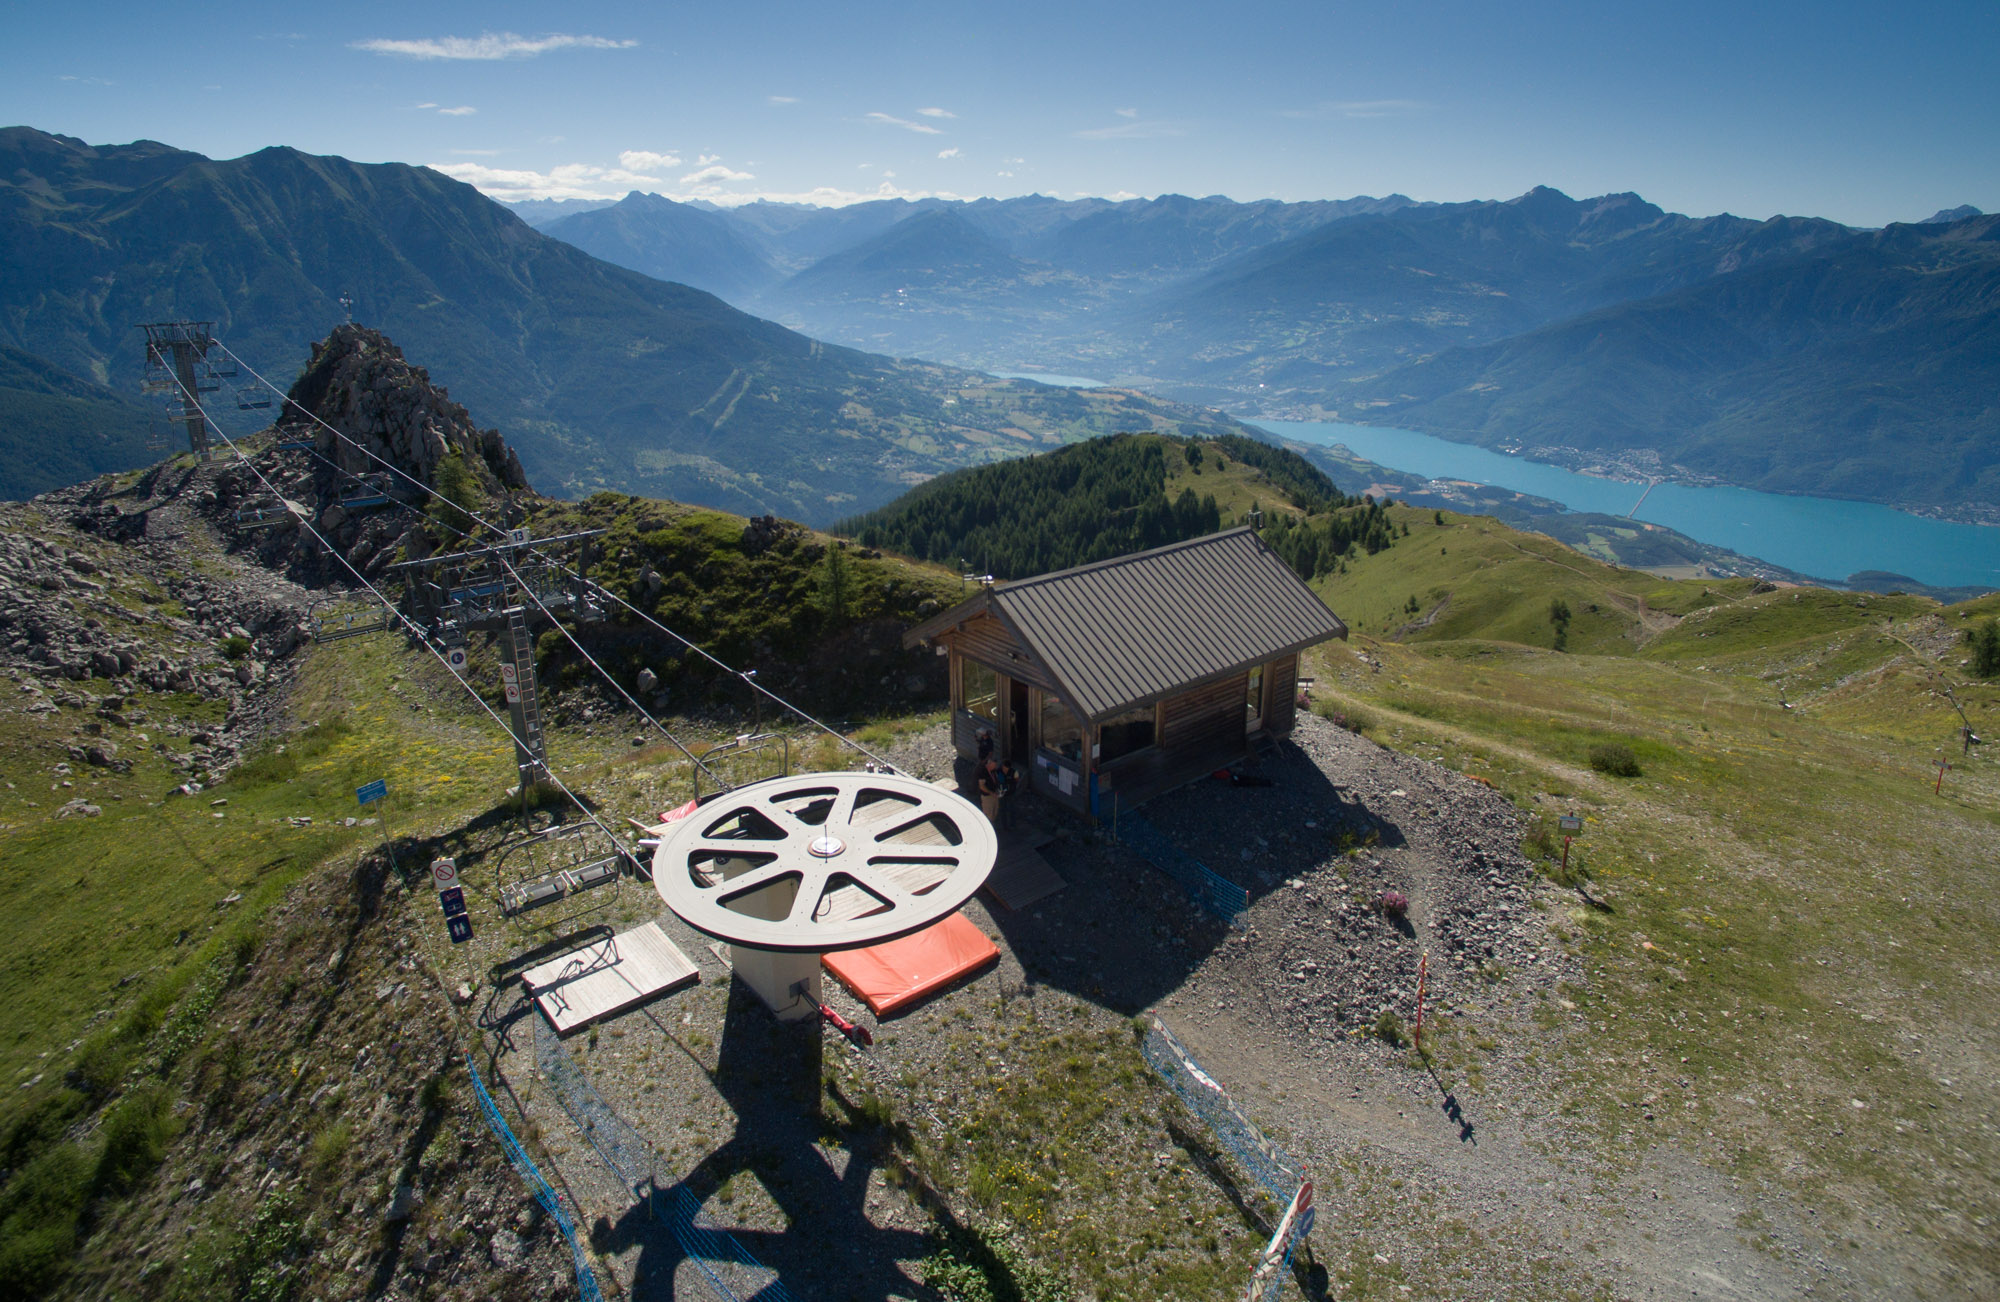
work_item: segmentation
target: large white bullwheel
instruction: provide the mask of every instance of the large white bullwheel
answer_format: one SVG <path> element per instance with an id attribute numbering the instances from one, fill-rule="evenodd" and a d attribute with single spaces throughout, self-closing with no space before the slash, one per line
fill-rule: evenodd
<path id="1" fill-rule="evenodd" d="M 666 906 L 695 929 L 741 948 L 814 957 L 829 952 L 871 945 L 922 930 L 960 908 L 989 877 L 997 852 L 997 836 L 976 805 L 952 793 L 903 775 L 839 772 L 805 774 L 756 782 L 714 798 L 665 833 L 653 856 L 654 883 Z"/>

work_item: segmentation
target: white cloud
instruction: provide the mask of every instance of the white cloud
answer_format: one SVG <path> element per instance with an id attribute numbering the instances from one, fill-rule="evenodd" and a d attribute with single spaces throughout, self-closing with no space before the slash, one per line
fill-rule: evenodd
<path id="1" fill-rule="evenodd" d="M 956 118 L 956 114 L 940 107 L 927 107 L 918 110 L 919 115 L 926 117 L 952 119 Z"/>
<path id="2" fill-rule="evenodd" d="M 1127 139 L 1143 139 L 1177 137 L 1186 134 L 1184 129 L 1172 123 L 1159 121 L 1130 120 L 1116 125 L 1080 130 L 1073 133 L 1077 138 L 1092 140 Z"/>
<path id="3" fill-rule="evenodd" d="M 418 110 L 434 110 L 440 107 L 436 102 L 422 102 L 412 106 Z"/>
<path id="4" fill-rule="evenodd" d="M 461 106 L 438 109 L 438 113 L 444 116 L 461 117 L 473 115 L 478 111 L 474 106 Z"/>
<path id="5" fill-rule="evenodd" d="M 448 151 L 455 156 L 474 157 L 491 157 L 498 156 L 504 151 L 497 149 L 453 149 Z"/>
<path id="6" fill-rule="evenodd" d="M 376 39 L 353 42 L 351 48 L 379 54 L 423 60 L 467 60 L 486 61 L 532 57 L 554 50 L 568 48 L 593 49 L 619 49 L 635 47 L 639 42 L 629 39 L 617 40 L 588 35 L 552 34 L 531 38 L 510 32 L 484 33 L 477 37 L 450 37 L 419 39 Z"/>
<path id="7" fill-rule="evenodd" d="M 895 171 L 891 170 L 885 170 L 882 175 L 888 179 L 894 179 L 897 175 Z"/>
<path id="8" fill-rule="evenodd" d="M 940 159 L 949 159 L 957 157 L 960 152 L 959 147 L 952 147 L 940 151 L 936 156 Z"/>
<path id="9" fill-rule="evenodd" d="M 779 95 L 774 95 L 767 96 L 767 102 L 772 105 L 787 105 L 799 103 L 798 98 L 793 96 Z"/>
<path id="10" fill-rule="evenodd" d="M 1136 108 L 1118 108 L 1113 111 L 1118 116 L 1129 119 L 1137 119 L 1139 112 Z"/>
<path id="11" fill-rule="evenodd" d="M 864 120 L 880 124 L 896 126 L 919 134 L 942 134 L 939 129 L 926 124 L 895 117 L 881 112 L 871 112 L 866 114 Z"/>
<path id="12" fill-rule="evenodd" d="M 675 153 L 637 150 L 626 150 L 618 155 L 620 166 L 633 172 L 648 173 L 680 167 L 683 160 Z"/>
<path id="13" fill-rule="evenodd" d="M 720 156 L 705 153 L 701 153 L 698 157 L 696 166 L 704 168 L 717 163 L 720 161 Z"/>
<path id="14" fill-rule="evenodd" d="M 681 178 L 680 183 L 684 186 L 707 186 L 722 182 L 741 182 L 755 179 L 752 173 L 736 171 L 720 165 L 713 165 L 696 171 Z"/>
<path id="15" fill-rule="evenodd" d="M 996 176 L 1000 178 L 1013 178 L 1016 174 L 1011 171 L 1004 170 L 996 172 Z"/>
<path id="16" fill-rule="evenodd" d="M 95 76 L 58 75 L 58 80 L 98 86 L 111 86 L 117 84 L 108 79 Z"/>
<path id="17" fill-rule="evenodd" d="M 1309 108 L 1281 111 L 1281 117 L 1312 120 L 1333 118 L 1366 119 L 1400 116 L 1427 110 L 1432 106 L 1423 101 L 1402 99 L 1381 99 L 1375 100 L 1324 101 Z"/>

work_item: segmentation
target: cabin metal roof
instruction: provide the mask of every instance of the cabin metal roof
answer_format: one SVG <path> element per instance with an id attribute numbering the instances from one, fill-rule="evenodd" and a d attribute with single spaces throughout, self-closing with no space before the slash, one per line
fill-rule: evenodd
<path id="1" fill-rule="evenodd" d="M 909 630 L 904 645 L 939 636 L 983 611 L 993 613 L 1056 680 L 1061 694 L 1082 717 L 1094 721 L 1348 633 L 1345 625 L 1250 528 L 1243 527 L 1102 562 L 997 585 Z"/>

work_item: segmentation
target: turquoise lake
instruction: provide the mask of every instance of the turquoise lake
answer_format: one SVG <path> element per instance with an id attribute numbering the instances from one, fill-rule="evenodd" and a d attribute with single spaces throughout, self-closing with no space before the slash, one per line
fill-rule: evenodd
<path id="1" fill-rule="evenodd" d="M 1359 457 L 1409 474 L 1474 482 L 1554 500 L 1574 511 L 1619 515 L 1672 528 L 1692 538 L 1818 578 L 1839 581 L 1861 571 L 1885 571 L 1936 586 L 2000 586 L 2000 528 L 1932 520 L 1876 504 L 1766 493 L 1731 487 L 1698 487 L 1662 482 L 1647 491 L 1646 484 L 1605 479 L 1403 429 L 1355 424 L 1261 419 L 1247 422 L 1280 437 L 1327 446 L 1343 445 Z M 1050 373 L 993 373 L 999 378 L 1021 378 L 1064 387 L 1103 387 L 1101 380 Z"/>
<path id="2" fill-rule="evenodd" d="M 1285 438 L 1323 445 L 1342 444 L 1359 456 L 1387 467 L 1432 478 L 1462 479 L 1552 499 L 1574 510 L 1625 515 L 1645 496 L 1633 519 L 1668 526 L 1699 541 L 1723 547 L 1815 577 L 1839 581 L 1864 570 L 1888 571 L 1936 586 L 1981 585 L 2000 589 L 2000 528 L 1937 521 L 1870 503 L 1764 493 L 1732 487 L 1696 487 L 1661 482 L 1645 493 L 1645 484 L 1604 479 L 1407 430 L 1340 423 L 1257 420 L 1250 423 Z"/>

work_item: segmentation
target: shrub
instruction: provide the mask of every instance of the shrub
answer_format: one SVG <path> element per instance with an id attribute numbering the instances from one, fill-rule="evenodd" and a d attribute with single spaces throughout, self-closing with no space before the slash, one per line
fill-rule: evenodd
<path id="1" fill-rule="evenodd" d="M 1402 1047 L 1407 1041 L 1404 1027 L 1399 1017 L 1393 1010 L 1385 1009 L 1379 1013 L 1374 1026 L 1374 1032 L 1378 1038 L 1395 1047 Z"/>
<path id="2" fill-rule="evenodd" d="M 1382 912 L 1390 917 L 1401 918 L 1406 917 L 1409 909 L 1409 901 L 1406 895 L 1395 891 L 1385 891 L 1379 898 L 1378 904 Z"/>
<path id="3" fill-rule="evenodd" d="M 1607 742 L 1592 746 L 1588 753 L 1589 766 L 1597 772 L 1620 777 L 1636 777 L 1641 775 L 1642 770 L 1636 755 L 1628 745 L 1618 742 Z"/>
<path id="4" fill-rule="evenodd" d="M 233 635 L 222 640 L 219 646 L 220 653 L 227 659 L 235 660 L 244 658 L 250 652 L 252 644 L 249 638 Z"/>
<path id="5" fill-rule="evenodd" d="M 2000 621 L 1990 617 L 1979 627 L 1967 631 L 1966 639 L 1973 649 L 1973 670 L 1979 677 L 1986 678 L 2000 676 Z"/>

